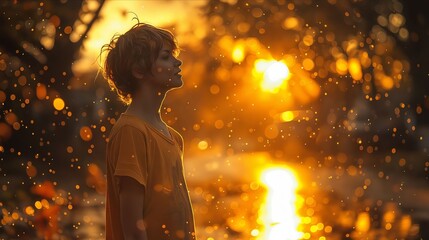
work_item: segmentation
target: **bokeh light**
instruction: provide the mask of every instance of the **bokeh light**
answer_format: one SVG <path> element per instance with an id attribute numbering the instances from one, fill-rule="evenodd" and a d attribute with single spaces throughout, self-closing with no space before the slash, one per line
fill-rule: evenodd
<path id="1" fill-rule="evenodd" d="M 65 103 L 63 99 L 61 98 L 55 98 L 53 101 L 53 105 L 56 110 L 60 111 L 64 109 L 65 105 Z"/>

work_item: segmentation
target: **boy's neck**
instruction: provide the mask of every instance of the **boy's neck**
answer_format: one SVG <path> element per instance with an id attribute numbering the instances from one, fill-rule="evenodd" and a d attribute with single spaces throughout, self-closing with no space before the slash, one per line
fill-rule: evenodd
<path id="1" fill-rule="evenodd" d="M 150 91 L 150 92 L 143 91 L 138 93 L 134 95 L 131 103 L 128 107 L 125 113 L 137 116 L 151 123 L 162 122 L 160 111 L 166 93 Z"/>

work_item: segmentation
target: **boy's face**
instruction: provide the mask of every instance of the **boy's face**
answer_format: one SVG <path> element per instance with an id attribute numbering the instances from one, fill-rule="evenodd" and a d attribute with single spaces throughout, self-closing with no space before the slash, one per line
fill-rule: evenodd
<path id="1" fill-rule="evenodd" d="M 158 57 L 152 66 L 152 74 L 147 75 L 145 80 L 149 81 L 157 87 L 166 91 L 171 89 L 180 87 L 183 85 L 181 71 L 180 67 L 182 63 L 181 61 L 177 59 L 175 55 L 174 50 L 169 44 L 165 44 L 160 51 Z"/>

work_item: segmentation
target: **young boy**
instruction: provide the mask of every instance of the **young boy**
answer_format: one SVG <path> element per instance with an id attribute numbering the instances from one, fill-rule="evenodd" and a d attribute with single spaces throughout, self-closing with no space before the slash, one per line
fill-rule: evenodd
<path id="1" fill-rule="evenodd" d="M 106 239 L 118 240 L 129 239 L 162 240 L 195 239 L 193 214 L 183 171 L 183 140 L 180 134 L 165 124 L 161 118 L 160 109 L 166 94 L 170 90 L 181 87 L 183 83 L 180 74 L 181 61 L 176 58 L 178 47 L 174 36 L 168 31 L 143 23 L 138 23 L 123 35 L 115 36 L 110 43 L 103 46 L 102 53 L 107 53 L 104 65 L 104 74 L 110 86 L 116 90 L 121 100 L 128 105 L 126 111 L 122 113 L 110 132 L 106 154 L 107 176 L 106 217 Z"/>

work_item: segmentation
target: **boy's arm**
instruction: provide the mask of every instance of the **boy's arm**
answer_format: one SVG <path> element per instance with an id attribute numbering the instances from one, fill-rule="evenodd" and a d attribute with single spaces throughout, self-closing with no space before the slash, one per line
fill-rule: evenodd
<path id="1" fill-rule="evenodd" d="M 140 184 L 132 178 L 124 176 L 120 178 L 120 191 L 119 195 L 120 199 L 120 218 L 125 240 L 147 240 L 146 230 L 143 221 L 143 214 L 144 186 Z"/>

